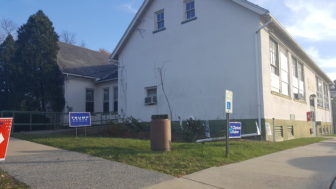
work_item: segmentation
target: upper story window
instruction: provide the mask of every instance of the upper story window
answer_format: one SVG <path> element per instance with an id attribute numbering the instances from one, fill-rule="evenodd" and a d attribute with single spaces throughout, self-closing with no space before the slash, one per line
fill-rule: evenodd
<path id="1" fill-rule="evenodd" d="M 283 47 L 280 48 L 278 44 L 274 39 L 270 38 L 269 43 L 270 60 L 271 74 L 271 90 L 275 92 L 280 93 L 284 95 L 289 96 L 289 70 L 288 51 Z"/>
<path id="2" fill-rule="evenodd" d="M 280 48 L 280 83 L 280 90 L 281 94 L 288 96 L 289 96 L 289 68 L 288 54 L 286 49 L 282 48 Z"/>
<path id="3" fill-rule="evenodd" d="M 280 91 L 280 85 L 279 66 L 278 49 L 278 45 L 274 40 L 270 38 L 269 49 L 270 57 L 271 75 L 271 90 L 279 93 Z"/>
<path id="4" fill-rule="evenodd" d="M 161 10 L 155 13 L 155 22 L 156 24 L 155 29 L 156 31 L 160 31 L 165 29 L 165 23 L 164 14 L 164 10 Z"/>
<path id="5" fill-rule="evenodd" d="M 324 84 L 324 107 L 329 110 L 330 106 L 329 108 L 329 88 L 327 84 L 325 82 Z"/>
<path id="6" fill-rule="evenodd" d="M 323 107 L 323 84 L 321 79 L 317 77 L 316 76 L 317 92 L 316 90 L 317 95 L 316 93 L 317 97 L 317 106 L 319 107 Z"/>
<path id="7" fill-rule="evenodd" d="M 188 20 L 192 19 L 196 17 L 195 10 L 195 4 L 194 0 L 187 0 L 185 1 L 186 13 L 185 11 L 186 20 Z"/>
<path id="8" fill-rule="evenodd" d="M 279 68 L 278 51 L 278 44 L 272 39 L 270 39 L 270 57 L 271 71 L 273 74 L 279 76 Z"/>
<path id="9" fill-rule="evenodd" d="M 303 100 L 305 97 L 305 92 L 304 75 L 304 68 L 302 63 L 298 63 L 300 62 L 294 57 L 292 57 L 292 63 L 293 79 L 292 83 L 293 85 L 293 94 L 295 99 L 299 99 Z"/>

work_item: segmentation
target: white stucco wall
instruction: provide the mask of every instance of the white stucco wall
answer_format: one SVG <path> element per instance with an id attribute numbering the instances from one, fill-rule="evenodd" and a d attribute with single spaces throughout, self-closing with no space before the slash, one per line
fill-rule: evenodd
<path id="1" fill-rule="evenodd" d="M 139 24 L 119 56 L 120 67 L 119 72 L 119 113 L 134 117 L 143 120 L 149 120 L 152 114 L 169 114 L 168 107 L 161 89 L 158 68 L 164 68 L 164 83 L 172 108 L 174 121 L 179 116 L 183 119 L 193 116 L 198 119 L 224 119 L 224 100 L 226 88 L 234 92 L 233 118 L 246 119 L 257 119 L 257 107 L 255 65 L 255 32 L 259 25 L 259 16 L 252 12 L 228 0 L 195 0 L 197 20 L 185 24 L 181 24 L 184 19 L 184 5 L 182 0 L 155 0 Z M 145 87 L 158 86 L 158 104 L 154 106 L 144 106 L 144 100 L 146 94 Z M 154 12 L 163 9 L 165 12 L 165 22 L 166 30 L 153 34 L 154 28 Z"/>
<path id="2" fill-rule="evenodd" d="M 113 102 L 114 97 L 113 94 L 114 87 L 118 86 L 117 85 L 117 81 L 112 81 L 114 82 L 107 82 L 96 85 L 95 92 L 95 112 L 103 112 L 104 89 L 107 88 L 109 89 L 109 108 L 110 112 L 113 112 Z"/>
<path id="3" fill-rule="evenodd" d="M 263 90 L 264 114 L 266 119 L 273 119 L 271 118 L 286 120 L 290 120 L 290 114 L 295 114 L 295 120 L 305 121 L 307 120 L 306 113 L 311 111 L 309 96 L 312 94 L 316 94 L 316 75 L 319 75 L 308 64 L 301 60 L 304 58 L 298 56 L 294 49 L 289 47 L 283 42 L 281 38 L 277 36 L 273 33 L 271 36 L 268 30 L 262 30 L 261 33 L 262 59 Z M 269 43 L 270 36 L 274 39 L 280 44 L 286 47 L 288 51 L 289 63 L 290 87 L 290 99 L 278 96 L 271 93 L 271 68 L 270 64 Z M 292 84 L 293 79 L 292 62 L 292 56 L 294 56 L 300 60 L 300 62 L 304 64 L 304 71 L 305 93 L 305 103 L 295 101 L 294 98 Z M 316 115 L 317 121 L 328 122 L 332 122 L 331 112 L 320 108 L 316 108 Z M 330 99 L 329 102 L 330 105 Z"/>
<path id="4" fill-rule="evenodd" d="M 72 107 L 72 111 L 77 112 L 85 112 L 86 108 L 86 89 L 94 89 L 94 111 L 97 112 L 103 112 L 103 92 L 104 88 L 109 88 L 110 92 L 110 110 L 112 113 L 113 109 L 113 87 L 117 85 L 117 81 L 106 82 L 104 83 L 99 84 L 95 84 L 92 79 L 88 79 L 80 77 L 67 76 L 65 80 L 64 87 L 65 91 L 65 107 L 64 111 L 67 112 L 67 106 Z"/>

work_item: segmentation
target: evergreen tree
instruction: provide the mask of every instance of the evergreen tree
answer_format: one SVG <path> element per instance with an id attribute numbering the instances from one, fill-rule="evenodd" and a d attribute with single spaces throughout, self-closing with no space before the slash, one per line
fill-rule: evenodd
<path id="1" fill-rule="evenodd" d="M 22 90 L 24 95 L 22 96 L 21 103 L 21 109 L 31 111 L 33 110 L 44 111 L 49 107 L 54 111 L 62 111 L 65 103 L 64 96 L 64 80 L 63 75 L 57 64 L 57 55 L 59 48 L 57 43 L 58 41 L 58 36 L 54 30 L 52 23 L 44 13 L 40 10 L 29 18 L 27 23 L 20 27 L 18 31 L 18 38 L 16 42 L 16 49 L 17 47 L 15 62 L 19 65 L 20 82 L 18 82 L 18 90 Z"/>
<path id="2" fill-rule="evenodd" d="M 15 42 L 12 36 L 9 34 L 2 44 L 0 46 L 0 110 L 8 110 L 12 109 L 14 105 L 13 103 L 14 99 L 13 88 L 13 81 L 16 81 L 13 77 L 13 73 L 15 72 L 14 67 L 13 60 L 15 52 Z"/>

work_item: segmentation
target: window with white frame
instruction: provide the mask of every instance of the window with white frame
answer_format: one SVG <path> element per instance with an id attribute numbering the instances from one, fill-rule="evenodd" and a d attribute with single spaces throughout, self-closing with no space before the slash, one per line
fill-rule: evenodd
<path id="1" fill-rule="evenodd" d="M 278 45 L 274 40 L 270 38 L 269 51 L 270 49 L 270 57 L 271 75 L 271 81 L 272 91 L 279 92 L 280 92 L 280 82 L 279 77 L 280 79 L 279 72 L 279 68 L 278 51 Z"/>
<path id="2" fill-rule="evenodd" d="M 86 89 L 86 112 L 90 112 L 93 113 L 94 111 L 94 89 Z"/>
<path id="3" fill-rule="evenodd" d="M 110 95 L 109 94 L 109 88 L 104 88 L 103 91 L 103 112 L 106 113 L 110 112 L 109 105 L 110 105 L 109 100 Z"/>
<path id="4" fill-rule="evenodd" d="M 164 10 L 161 10 L 155 13 L 155 30 L 163 30 L 165 27 L 164 12 Z"/>
<path id="5" fill-rule="evenodd" d="M 157 104 L 157 87 L 155 86 L 151 87 L 144 88 L 146 89 L 146 92 L 145 105 L 153 105 Z"/>
<path id="6" fill-rule="evenodd" d="M 288 66 L 289 68 L 288 54 L 286 49 L 282 48 L 280 48 L 280 76 L 281 84 L 280 82 L 281 87 L 280 90 L 281 94 L 288 96 L 289 96 L 289 71 Z"/>
<path id="7" fill-rule="evenodd" d="M 292 57 L 292 64 L 293 78 L 292 82 L 293 90 L 293 95 L 295 99 L 299 99 L 304 100 L 305 98 L 305 92 L 304 75 L 304 69 L 303 64 L 298 61 L 295 57 Z"/>
<path id="8" fill-rule="evenodd" d="M 118 87 L 114 87 L 113 90 L 113 112 L 116 113 L 118 112 Z"/>
<path id="9" fill-rule="evenodd" d="M 324 108 L 328 109 L 328 111 L 330 107 L 329 106 L 329 88 L 327 84 L 325 82 L 324 85 Z"/>
<path id="10" fill-rule="evenodd" d="M 195 10 L 195 4 L 194 0 L 186 0 L 185 3 L 185 8 L 186 8 L 185 12 L 185 16 L 186 20 L 190 20 L 196 17 Z"/>
<path id="11" fill-rule="evenodd" d="M 317 97 L 317 106 L 319 107 L 323 107 L 323 83 L 321 79 L 317 77 L 316 76 L 317 92 L 316 90 L 317 95 L 316 93 Z"/>
<path id="12" fill-rule="evenodd" d="M 270 56 L 271 76 L 271 90 L 275 92 L 280 93 L 284 95 L 289 96 L 289 67 L 288 54 L 286 49 L 282 47 L 279 47 L 278 43 L 273 39 L 271 37 L 269 46 Z"/>

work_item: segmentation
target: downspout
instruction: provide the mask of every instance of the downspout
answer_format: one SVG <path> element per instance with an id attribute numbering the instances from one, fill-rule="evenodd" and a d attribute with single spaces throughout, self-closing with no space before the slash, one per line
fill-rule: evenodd
<path id="1" fill-rule="evenodd" d="M 257 94 L 258 118 L 258 125 L 261 130 L 262 125 L 261 116 L 261 100 L 262 102 L 261 95 L 261 83 L 262 81 L 260 75 L 261 68 L 261 64 L 260 55 L 261 53 L 259 49 L 261 49 L 260 38 L 260 31 L 266 27 L 271 23 L 273 22 L 271 18 L 268 22 L 263 25 L 259 27 L 255 34 L 255 44 L 256 62 L 255 60 L 256 66 L 256 74 L 257 90 Z"/>

